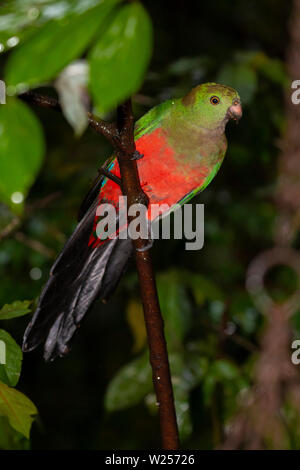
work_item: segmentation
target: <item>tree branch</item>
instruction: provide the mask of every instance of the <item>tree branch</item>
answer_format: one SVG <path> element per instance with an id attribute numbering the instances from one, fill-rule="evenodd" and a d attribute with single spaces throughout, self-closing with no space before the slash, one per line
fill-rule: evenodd
<path id="1" fill-rule="evenodd" d="M 118 145 L 119 137 L 115 123 L 109 123 L 96 117 L 91 113 L 87 111 L 87 115 L 89 126 L 97 132 L 105 136 L 111 143 L 114 147 Z M 26 102 L 37 105 L 41 107 L 48 108 L 52 109 L 56 111 L 62 112 L 62 108 L 58 101 L 54 98 L 48 96 L 42 95 L 32 91 L 27 91 L 27 92 L 20 94 L 19 98 Z"/>
<path id="2" fill-rule="evenodd" d="M 145 318 L 153 377 L 153 381 L 158 403 L 163 449 L 179 449 L 179 441 L 170 372 L 166 343 L 164 335 L 164 326 L 160 308 L 151 257 L 149 249 L 144 250 L 149 242 L 142 239 L 132 240 L 135 248 L 135 257 Z M 141 188 L 136 161 L 131 159 L 136 151 L 134 139 L 134 121 L 130 99 L 118 108 L 118 125 L 123 151 L 116 151 L 121 174 L 123 193 L 128 199 L 128 206 L 138 202 L 148 205 L 148 198 Z"/>

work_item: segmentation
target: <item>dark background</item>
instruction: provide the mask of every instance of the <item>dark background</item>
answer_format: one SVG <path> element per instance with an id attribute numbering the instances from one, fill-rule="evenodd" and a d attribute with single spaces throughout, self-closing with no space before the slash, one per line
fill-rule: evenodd
<path id="1" fill-rule="evenodd" d="M 206 191 L 193 201 L 205 203 L 205 244 L 202 250 L 195 252 L 185 250 L 183 241 L 156 241 L 152 252 L 157 273 L 183 272 L 201 275 L 226 295 L 221 307 L 213 297 L 198 303 L 188 290 L 186 295 L 190 304 L 191 319 L 181 352 L 195 342 L 203 346 L 202 355 L 207 358 L 223 356 L 234 364 L 247 383 L 251 383 L 252 365 L 256 357 L 255 348 L 259 341 L 264 322 L 262 315 L 255 308 L 245 289 L 245 271 L 255 255 L 273 244 L 272 232 L 275 214 L 273 198 L 277 175 L 278 140 L 284 128 L 283 102 L 284 60 L 288 42 L 288 18 L 291 6 L 289 1 L 277 0 L 216 0 L 210 2 L 172 0 L 159 2 L 144 1 L 153 21 L 155 42 L 152 61 L 143 86 L 133 104 L 137 119 L 153 105 L 169 98 L 181 96 L 198 83 L 209 81 L 221 81 L 238 89 L 242 97 L 244 115 L 239 125 L 229 124 L 227 131 L 229 147 L 222 169 Z M 141 353 L 133 350 L 134 339 L 126 317 L 126 310 L 130 299 L 138 299 L 138 289 L 133 262 L 112 300 L 106 306 L 97 301 L 74 342 L 71 353 L 67 357 L 48 364 L 44 363 L 41 350 L 26 355 L 18 388 L 31 398 L 40 411 L 39 423 L 32 426 L 32 449 L 138 449 L 159 447 L 158 418 L 149 412 L 142 399 L 137 405 L 111 413 L 105 410 L 103 400 L 108 385 L 119 369 Z M 44 165 L 29 195 L 29 204 L 57 191 L 59 196 L 44 209 L 36 211 L 22 228 L 25 233 L 58 253 L 76 223 L 77 210 L 99 166 L 110 155 L 110 146 L 90 129 L 78 140 L 62 116 L 51 111 L 32 108 L 41 120 L 47 140 L 47 153 Z M 12 238 L 2 242 L 0 248 L 0 304 L 8 303 L 16 299 L 33 299 L 39 295 L 53 261 Z M 200 381 L 189 393 L 193 431 L 184 442 L 184 448 L 212 448 L 218 441 L 218 430 L 238 408 L 234 391 L 219 417 L 220 423 L 215 423 L 214 399 L 205 403 L 205 394 L 209 393 Z M 255 347 L 250 350 L 229 339 L 220 346 L 217 333 L 224 311 L 235 332 Z M 3 323 L 20 344 L 28 320 L 27 316 Z M 291 285 L 290 272 L 281 272 L 269 282 L 276 292 L 278 278 L 280 285 Z M 42 279 L 33 281 L 28 273 L 34 266 L 42 269 Z"/>

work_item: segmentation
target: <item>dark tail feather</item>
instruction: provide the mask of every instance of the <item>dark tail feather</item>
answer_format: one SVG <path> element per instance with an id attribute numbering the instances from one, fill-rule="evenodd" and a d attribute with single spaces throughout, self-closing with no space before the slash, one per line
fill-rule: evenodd
<path id="1" fill-rule="evenodd" d="M 96 207 L 96 201 L 81 220 L 51 269 L 50 277 L 42 292 L 38 306 L 24 334 L 23 351 L 30 351 L 36 348 L 40 343 L 45 342 L 44 351 L 45 360 L 51 360 L 68 352 L 71 340 L 92 303 L 96 298 L 105 299 L 110 296 L 116 287 L 132 252 L 132 244 L 130 239 L 123 240 L 117 239 L 111 239 L 94 248 L 88 245 L 90 235 L 92 231 Z"/>

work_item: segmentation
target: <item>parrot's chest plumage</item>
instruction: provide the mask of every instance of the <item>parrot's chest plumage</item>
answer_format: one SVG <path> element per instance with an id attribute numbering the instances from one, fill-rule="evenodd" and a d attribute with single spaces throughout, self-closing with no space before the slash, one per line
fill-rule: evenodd
<path id="1" fill-rule="evenodd" d="M 225 155 L 227 145 L 224 131 L 217 134 L 193 133 L 180 133 L 176 136 L 163 127 L 159 127 L 148 134 L 144 134 L 136 140 L 136 148 L 143 157 L 138 162 L 138 170 L 142 188 L 149 198 L 151 204 L 167 204 L 171 206 L 182 201 L 188 195 L 196 191 L 204 189 L 219 167 Z M 107 179 L 102 188 L 100 200 L 112 201 L 116 204 L 121 191 L 117 184 Z M 118 164 L 115 159 L 110 169 L 113 174 L 120 176 Z"/>

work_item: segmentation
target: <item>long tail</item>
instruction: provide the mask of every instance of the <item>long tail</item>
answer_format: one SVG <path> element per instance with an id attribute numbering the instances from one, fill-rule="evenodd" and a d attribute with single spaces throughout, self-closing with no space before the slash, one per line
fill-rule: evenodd
<path id="1" fill-rule="evenodd" d="M 71 340 L 92 303 L 96 298 L 105 299 L 109 297 L 116 287 L 132 252 L 132 244 L 130 239 L 122 240 L 117 238 L 111 239 L 96 247 L 89 246 L 89 239 L 92 232 L 97 203 L 96 199 L 81 220 L 51 269 L 50 277 L 43 290 L 36 310 L 24 334 L 23 351 L 30 351 L 36 348 L 39 344 L 44 343 L 44 360 L 52 360 L 69 352 Z"/>

